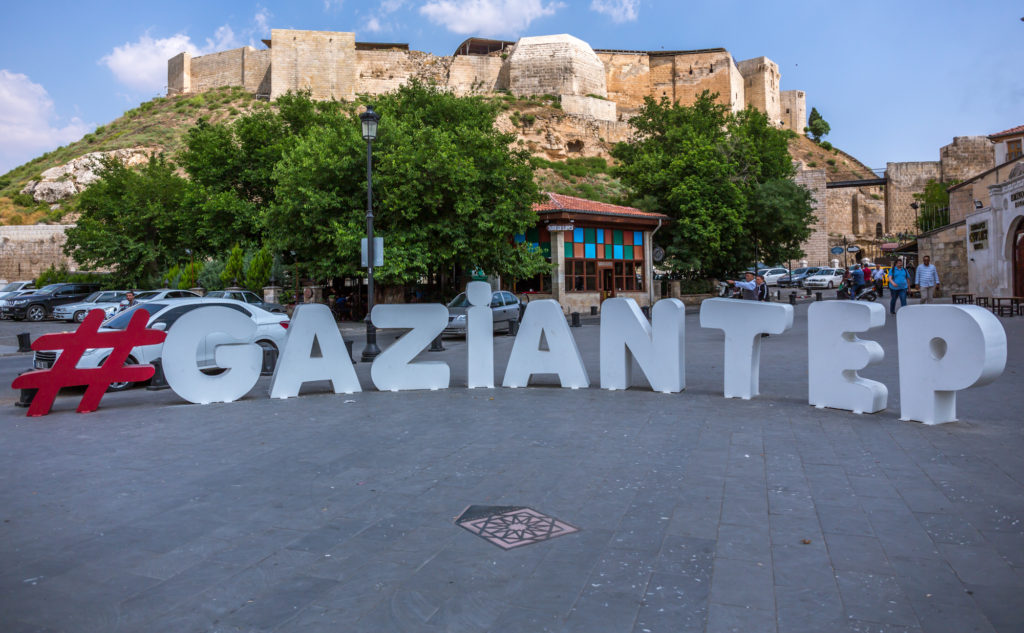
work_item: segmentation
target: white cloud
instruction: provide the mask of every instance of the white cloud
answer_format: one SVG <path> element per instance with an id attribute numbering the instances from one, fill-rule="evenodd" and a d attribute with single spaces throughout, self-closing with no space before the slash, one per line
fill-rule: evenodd
<path id="1" fill-rule="evenodd" d="M 187 34 L 179 33 L 166 38 L 154 39 L 147 32 L 134 42 L 129 42 L 114 48 L 112 52 L 100 59 L 100 63 L 108 67 L 119 81 L 132 89 L 149 92 L 162 90 L 166 85 L 168 59 L 182 52 L 186 52 L 196 56 L 240 46 L 230 26 L 224 25 L 217 29 L 213 38 L 208 38 L 204 46 L 197 46 Z"/>
<path id="2" fill-rule="evenodd" d="M 75 117 L 65 122 L 60 121 L 56 114 L 53 102 L 44 87 L 31 81 L 26 75 L 0 69 L 0 138 L 5 139 L 0 145 L 0 174 L 5 173 L 14 167 L 58 146 L 77 140 L 94 127 Z"/>
<path id="3" fill-rule="evenodd" d="M 640 0 L 592 0 L 590 7 L 593 11 L 607 15 L 616 23 L 621 23 L 629 21 L 636 21 L 639 14 L 639 6 Z"/>
<path id="4" fill-rule="evenodd" d="M 371 32 L 380 32 L 383 28 L 379 20 L 375 17 L 369 18 L 364 26 L 365 29 Z"/>
<path id="5" fill-rule="evenodd" d="M 531 22 L 539 18 L 552 15 L 566 5 L 555 1 L 545 4 L 540 0 L 429 0 L 420 7 L 419 12 L 433 22 L 443 26 L 454 33 L 480 35 L 517 34 L 527 28 Z"/>
<path id="6" fill-rule="evenodd" d="M 343 4 L 343 0 L 324 0 L 324 10 L 329 11 L 333 9 L 340 9 Z"/>

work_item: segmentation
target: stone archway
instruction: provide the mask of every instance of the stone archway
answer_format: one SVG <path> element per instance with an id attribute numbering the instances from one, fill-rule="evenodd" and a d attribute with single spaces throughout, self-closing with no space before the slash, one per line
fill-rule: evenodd
<path id="1" fill-rule="evenodd" d="M 1012 274 L 1012 284 L 1013 296 L 1020 297 L 1024 297 L 1024 217 L 1020 217 L 1016 223 L 1016 228 L 1012 234 L 1012 256 L 1011 260 Z"/>

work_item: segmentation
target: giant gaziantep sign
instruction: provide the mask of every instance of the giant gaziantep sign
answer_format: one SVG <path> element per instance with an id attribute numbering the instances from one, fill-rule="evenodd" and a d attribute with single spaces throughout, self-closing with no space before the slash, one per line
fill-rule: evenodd
<path id="1" fill-rule="evenodd" d="M 992 382 L 1005 368 L 1007 344 L 1005 331 L 991 312 L 972 305 L 921 305 L 904 307 L 897 315 L 901 419 L 936 424 L 956 420 L 956 391 Z M 179 396 L 194 403 L 231 402 L 247 394 L 260 378 L 262 351 L 251 339 L 254 323 L 235 310 L 213 306 L 186 313 L 165 336 L 162 362 L 168 384 Z M 884 357 L 880 344 L 855 336 L 884 325 L 886 313 L 881 305 L 850 301 L 815 303 L 808 308 L 809 404 L 864 413 L 884 410 L 889 392 L 884 384 L 860 377 L 857 372 Z M 600 329 L 600 387 L 612 390 L 629 388 L 634 359 L 653 391 L 676 394 L 685 388 L 685 309 L 678 299 L 663 299 L 655 305 L 649 322 L 632 299 L 613 298 L 603 302 Z M 270 385 L 271 398 L 296 397 L 305 382 L 330 380 L 335 393 L 355 393 L 362 389 L 330 310 L 322 304 L 298 305 Z M 450 386 L 450 367 L 444 362 L 413 362 L 447 324 L 448 310 L 441 304 L 384 305 L 374 306 L 371 317 L 377 327 L 410 330 L 374 359 L 369 376 L 378 391 L 444 389 Z M 761 334 L 781 334 L 793 326 L 792 305 L 713 298 L 701 304 L 700 326 L 725 331 L 724 396 L 748 399 L 758 394 Z M 502 380 L 504 388 L 527 387 L 533 374 L 556 374 L 562 387 L 574 389 L 590 387 L 588 374 L 558 302 L 542 299 L 528 304 Z M 473 281 L 468 287 L 467 359 L 469 388 L 494 388 L 493 329 L 489 285 Z M 228 370 L 216 376 L 202 373 L 196 363 L 196 348 L 212 334 L 226 334 L 237 342 L 217 346 L 215 364 Z M 59 387 L 62 374 L 47 370 L 21 375 L 13 385 L 37 386 L 56 396 L 47 376 Z M 29 410 L 30 416 L 46 413 L 49 403 Z M 320 348 L 321 356 L 313 357 L 314 341 Z M 548 349 L 539 348 L 543 337 Z"/>

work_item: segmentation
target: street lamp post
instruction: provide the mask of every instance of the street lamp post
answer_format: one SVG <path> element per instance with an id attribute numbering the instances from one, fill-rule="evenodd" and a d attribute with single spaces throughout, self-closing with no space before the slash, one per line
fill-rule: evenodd
<path id="1" fill-rule="evenodd" d="M 371 314 L 374 304 L 374 265 L 375 261 L 373 216 L 372 207 L 372 144 L 376 137 L 380 116 L 374 111 L 372 107 L 368 107 L 360 116 L 362 131 L 362 136 L 367 142 L 367 211 L 366 215 L 367 229 L 367 268 L 368 272 L 366 326 L 366 343 L 361 357 L 363 362 L 370 362 L 381 352 L 376 342 L 376 329 L 372 322 Z"/>

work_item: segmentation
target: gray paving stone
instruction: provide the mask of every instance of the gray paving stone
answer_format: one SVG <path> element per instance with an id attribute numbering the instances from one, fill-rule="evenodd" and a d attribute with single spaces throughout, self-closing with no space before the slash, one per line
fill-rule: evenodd
<path id="1" fill-rule="evenodd" d="M 918 621 L 912 605 L 893 576 L 852 571 L 836 571 L 836 579 L 846 612 L 850 618 L 857 620 L 872 621 L 887 624 L 918 626 Z"/>
<path id="2" fill-rule="evenodd" d="M 709 607 L 708 625 L 706 629 L 707 633 L 776 633 L 776 620 L 774 611 L 713 603 Z"/>
<path id="3" fill-rule="evenodd" d="M 710 584 L 708 580 L 689 575 L 655 572 L 651 576 L 632 630 L 638 633 L 662 631 L 704 631 L 707 619 Z"/>
<path id="4" fill-rule="evenodd" d="M 776 584 L 775 591 L 778 631 L 782 633 L 820 633 L 824 631 L 841 631 L 848 621 L 834 580 L 829 582 L 816 584 L 809 583 L 804 586 L 784 587 Z"/>
<path id="5" fill-rule="evenodd" d="M 772 593 L 772 578 L 770 566 L 762 563 L 728 559 L 716 557 L 712 582 L 711 601 L 720 604 L 748 607 L 768 611 L 774 608 Z"/>
<path id="6" fill-rule="evenodd" d="M 718 555 L 724 558 L 753 561 L 769 564 L 771 559 L 771 546 L 769 532 L 767 525 L 745 526 L 723 523 L 719 525 L 718 538 L 716 549 Z"/>
<path id="7" fill-rule="evenodd" d="M 887 571 L 891 573 L 891 567 L 885 553 L 878 540 L 872 537 L 841 534 L 826 534 L 825 537 L 831 562 L 834 569 L 860 571 L 879 573 Z"/>

